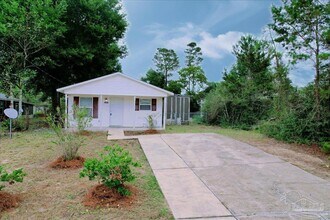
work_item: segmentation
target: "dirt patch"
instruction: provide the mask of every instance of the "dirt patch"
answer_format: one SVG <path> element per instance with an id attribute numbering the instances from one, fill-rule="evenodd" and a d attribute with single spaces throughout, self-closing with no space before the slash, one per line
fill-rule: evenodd
<path id="1" fill-rule="evenodd" d="M 64 160 L 63 156 L 62 156 L 58 158 L 50 164 L 50 167 L 56 169 L 75 169 L 83 167 L 85 160 L 84 158 L 79 156 L 76 158 L 72 160 Z"/>
<path id="2" fill-rule="evenodd" d="M 18 206 L 20 201 L 21 201 L 20 197 L 16 195 L 11 194 L 6 192 L 0 192 L 0 212 L 2 212 L 9 209 L 14 208 Z"/>
<path id="3" fill-rule="evenodd" d="M 138 193 L 137 189 L 131 186 L 126 186 L 127 189 L 131 192 L 131 196 L 123 196 L 118 193 L 117 190 L 108 188 L 108 187 L 102 184 L 98 184 L 100 185 L 95 186 L 89 190 L 82 203 L 86 206 L 94 208 L 105 207 L 113 207 L 117 208 L 126 207 L 132 206 L 132 205 L 136 199 Z"/>
<path id="4" fill-rule="evenodd" d="M 85 136 L 91 136 L 92 134 L 92 132 L 90 131 L 85 130 L 81 131 L 75 133 L 78 135 Z"/>
<path id="5" fill-rule="evenodd" d="M 125 136 L 129 136 L 144 135 L 157 134 L 161 134 L 161 132 L 157 130 L 153 129 L 147 129 L 149 130 L 133 131 L 124 131 Z"/>

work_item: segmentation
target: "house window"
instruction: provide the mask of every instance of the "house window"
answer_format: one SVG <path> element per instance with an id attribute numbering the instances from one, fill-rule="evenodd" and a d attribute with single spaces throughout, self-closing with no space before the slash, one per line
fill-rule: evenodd
<path id="1" fill-rule="evenodd" d="M 135 111 L 144 110 L 148 110 L 157 111 L 157 99 L 142 99 L 136 98 L 135 101 Z"/>
<path id="2" fill-rule="evenodd" d="M 140 110 L 151 110 L 151 99 L 140 99 Z"/>
<path id="3" fill-rule="evenodd" d="M 80 108 L 84 108 L 88 110 L 88 116 L 92 117 L 93 115 L 93 98 L 91 97 L 80 97 L 79 106 Z"/>

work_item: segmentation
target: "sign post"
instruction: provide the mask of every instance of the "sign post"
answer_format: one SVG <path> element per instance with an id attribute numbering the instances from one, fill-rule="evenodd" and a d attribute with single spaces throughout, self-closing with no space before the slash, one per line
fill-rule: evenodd
<path id="1" fill-rule="evenodd" d="M 13 119 L 17 118 L 18 114 L 18 113 L 15 109 L 11 108 L 8 108 L 4 110 L 5 115 L 10 119 L 10 135 L 9 133 L 11 140 L 12 138 L 12 119 Z"/>

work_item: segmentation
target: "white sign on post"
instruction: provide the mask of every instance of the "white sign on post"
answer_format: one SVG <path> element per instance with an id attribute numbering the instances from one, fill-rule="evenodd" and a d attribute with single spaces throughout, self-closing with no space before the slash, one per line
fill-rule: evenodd
<path id="1" fill-rule="evenodd" d="M 14 109 L 12 108 L 8 108 L 4 110 L 4 114 L 10 119 L 10 138 L 12 138 L 12 119 L 14 119 L 18 117 L 18 112 Z"/>

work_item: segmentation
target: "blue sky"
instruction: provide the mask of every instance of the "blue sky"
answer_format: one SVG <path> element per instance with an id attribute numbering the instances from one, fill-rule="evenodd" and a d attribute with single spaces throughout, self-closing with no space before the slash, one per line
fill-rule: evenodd
<path id="1" fill-rule="evenodd" d="M 184 50 L 189 42 L 194 41 L 202 48 L 203 56 L 204 60 L 202 65 L 207 77 L 209 81 L 221 81 L 224 68 L 229 68 L 235 61 L 234 57 L 231 52 L 233 44 L 237 42 L 242 35 L 247 34 L 251 34 L 262 37 L 263 30 L 267 24 L 271 22 L 271 15 L 270 8 L 272 4 L 277 5 L 281 4 L 279 0 L 215 0 L 211 1 L 205 0 L 123 0 L 124 9 L 129 23 L 128 30 L 124 41 L 128 48 L 128 56 L 121 61 L 124 73 L 139 79 L 146 73 L 149 68 L 154 68 L 152 60 L 156 50 L 159 47 L 164 47 L 175 50 L 179 57 L 181 67 L 184 66 Z M 309 64 L 302 63 L 291 71 L 290 77 L 294 84 L 300 86 L 304 85 L 312 80 L 313 75 L 307 72 L 311 72 Z M 177 79 L 177 73 L 175 73 L 173 79 Z"/>

